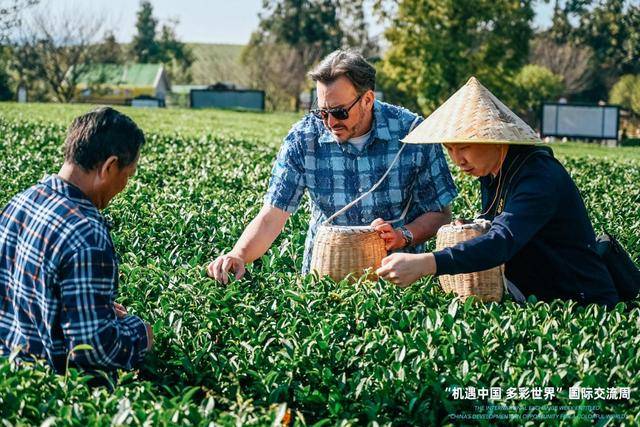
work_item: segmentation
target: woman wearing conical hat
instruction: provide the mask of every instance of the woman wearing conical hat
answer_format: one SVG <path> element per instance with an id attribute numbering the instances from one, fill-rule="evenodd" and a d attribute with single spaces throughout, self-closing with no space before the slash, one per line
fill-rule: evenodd
<path id="1" fill-rule="evenodd" d="M 597 303 L 611 306 L 618 302 L 618 295 L 606 266 L 595 251 L 595 234 L 582 199 L 573 181 L 565 169 L 553 156 L 551 149 L 544 146 L 533 130 L 476 80 L 473 76 L 467 83 L 403 140 L 407 143 L 442 143 L 454 163 L 465 173 L 478 177 L 481 185 L 483 218 L 493 222 L 486 234 L 439 251 L 423 254 L 392 254 L 385 258 L 377 271 L 378 275 L 404 288 L 425 275 L 457 274 L 482 271 L 504 264 L 508 288 L 516 300 L 522 301 L 531 294 L 541 300 L 572 299 L 582 304 Z M 388 225 L 378 220 L 376 224 L 383 238 L 389 238 Z"/>

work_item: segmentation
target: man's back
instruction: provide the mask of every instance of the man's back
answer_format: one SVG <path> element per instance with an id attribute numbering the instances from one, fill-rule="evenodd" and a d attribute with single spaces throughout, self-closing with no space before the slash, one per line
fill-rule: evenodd
<path id="1" fill-rule="evenodd" d="M 117 265 L 113 246 L 106 223 L 94 205 L 79 189 L 56 176 L 50 176 L 13 198 L 2 212 L 0 221 L 0 355 L 6 355 L 19 346 L 23 357 L 33 356 L 46 359 L 59 372 L 63 371 L 67 354 L 74 347 L 80 344 L 90 344 L 95 350 L 79 352 L 72 360 L 80 366 L 109 369 L 120 367 L 129 368 L 140 361 L 147 345 L 145 326 L 139 318 L 132 316 L 116 319 L 113 305 L 117 284 Z"/>

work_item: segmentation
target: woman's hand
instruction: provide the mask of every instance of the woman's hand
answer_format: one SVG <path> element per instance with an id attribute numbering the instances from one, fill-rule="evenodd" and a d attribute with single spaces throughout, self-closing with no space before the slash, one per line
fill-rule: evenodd
<path id="1" fill-rule="evenodd" d="M 405 288 L 422 277 L 436 273 L 436 265 L 435 258 L 432 253 L 418 254 L 395 253 L 383 258 L 381 267 L 377 269 L 376 274 L 384 279 L 392 282 L 402 288 Z"/>

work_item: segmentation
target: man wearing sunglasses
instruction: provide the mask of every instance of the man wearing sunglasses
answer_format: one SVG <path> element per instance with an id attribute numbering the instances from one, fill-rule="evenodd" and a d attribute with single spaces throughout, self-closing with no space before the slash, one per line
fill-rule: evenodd
<path id="1" fill-rule="evenodd" d="M 308 192 L 311 210 L 311 220 L 305 244 L 302 272 L 309 273 L 313 243 L 318 225 L 334 213 L 371 188 L 385 174 L 402 145 L 399 140 L 405 136 L 413 123 L 417 124 L 423 119 L 403 108 L 375 100 L 375 70 L 358 52 L 338 50 L 327 56 L 308 76 L 317 84 L 317 107 L 293 126 L 283 143 L 274 165 L 268 191 L 261 211 L 249 224 L 232 250 L 220 256 L 207 267 L 208 275 L 223 283 L 229 282 L 227 273 L 234 272 L 237 279 L 244 275 L 245 265 L 262 256 L 281 232 L 288 218 L 299 206 L 304 192 Z M 372 225 L 385 228 L 380 231 L 388 249 L 423 253 L 425 241 L 434 236 L 439 227 L 449 222 L 451 217 L 449 205 L 457 193 L 440 145 L 407 145 L 383 182 L 372 194 L 333 221 L 337 225 Z M 401 218 L 394 229 L 386 220 Z"/>

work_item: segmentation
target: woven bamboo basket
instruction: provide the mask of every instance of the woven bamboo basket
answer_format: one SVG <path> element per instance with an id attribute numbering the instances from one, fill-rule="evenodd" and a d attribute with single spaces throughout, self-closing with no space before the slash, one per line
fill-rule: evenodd
<path id="1" fill-rule="evenodd" d="M 315 239 L 311 264 L 311 270 L 316 272 L 321 276 L 327 275 L 336 281 L 340 281 L 349 275 L 354 281 L 363 275 L 367 269 L 371 269 L 368 277 L 372 279 L 376 277 L 374 270 L 381 266 L 381 261 L 387 254 L 384 241 L 372 227 L 356 227 L 325 225 L 321 225 L 318 229 Z"/>
<path id="2" fill-rule="evenodd" d="M 441 286 L 446 293 L 452 292 L 459 296 L 464 300 L 469 296 L 473 295 L 486 302 L 497 301 L 501 301 L 504 291 L 504 266 L 502 265 L 488 270 L 478 272 L 453 275 L 439 275 L 439 281 Z M 485 220 L 475 220 L 472 224 L 456 225 L 452 224 L 441 227 L 437 233 L 436 246 L 436 250 L 440 250 L 444 248 L 453 246 L 459 243 L 479 236 L 486 233 L 490 227 L 490 222 Z"/>

